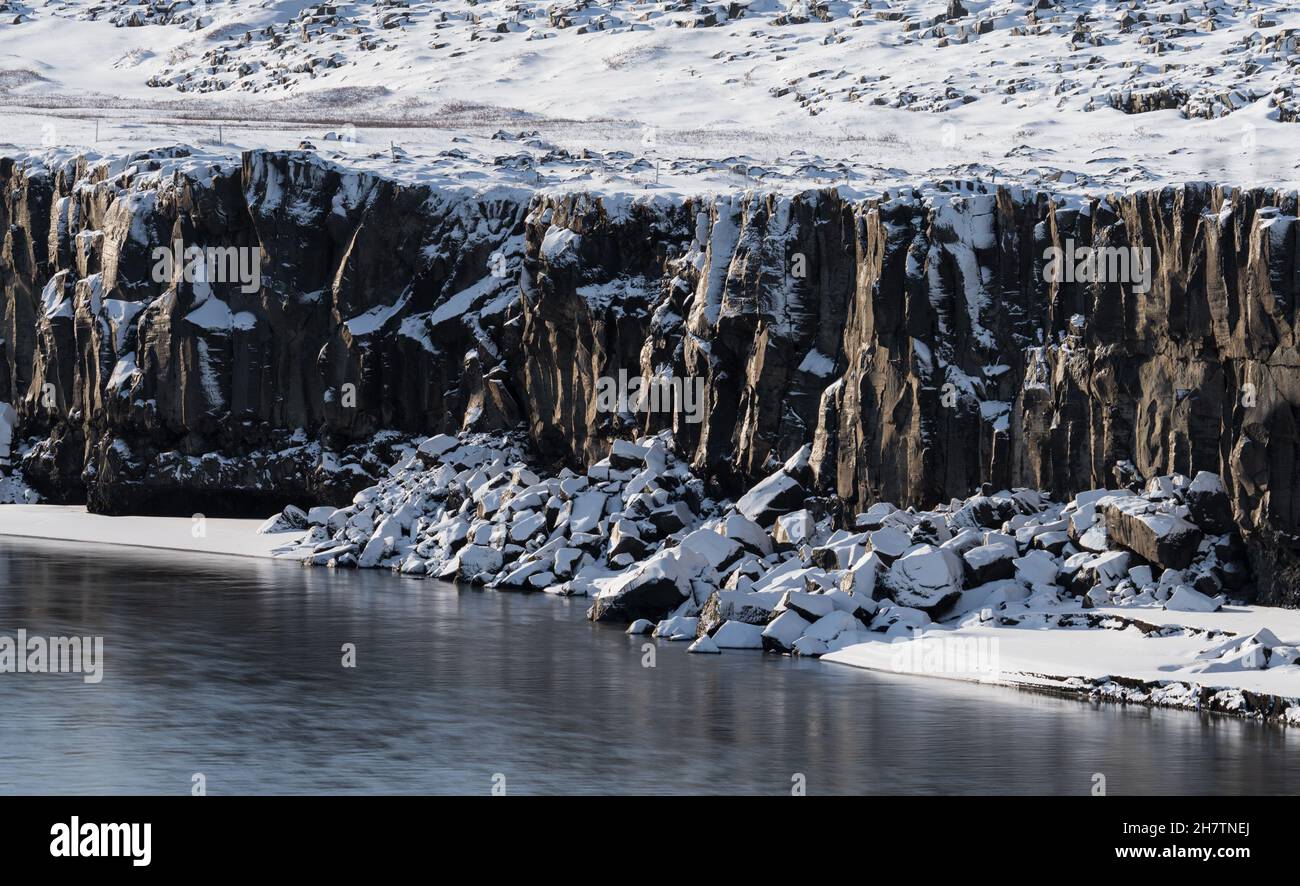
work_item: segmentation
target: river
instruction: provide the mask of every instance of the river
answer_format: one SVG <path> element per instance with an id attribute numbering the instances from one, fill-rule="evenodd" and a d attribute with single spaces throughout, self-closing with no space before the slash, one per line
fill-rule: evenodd
<path id="1" fill-rule="evenodd" d="M 189 793 L 199 774 L 208 794 L 257 793 L 575 793 L 836 793 L 1089 793 L 1102 774 L 1108 793 L 1300 793 L 1300 730 L 1206 715 L 1084 702 L 1006 689 L 868 672 L 826 663 L 751 653 L 688 655 L 685 643 L 654 642 L 654 667 L 646 667 L 646 640 L 584 620 L 585 600 L 484 591 L 370 571 L 335 571 L 253 559 L 0 538 L 0 635 L 104 637 L 103 680 L 91 685 L 75 674 L 0 673 L 0 793 Z M 344 643 L 355 646 L 355 667 L 343 667 Z"/>

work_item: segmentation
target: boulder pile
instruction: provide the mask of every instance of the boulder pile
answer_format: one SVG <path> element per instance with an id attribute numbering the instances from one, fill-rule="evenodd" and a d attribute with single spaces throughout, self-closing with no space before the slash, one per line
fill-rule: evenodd
<path id="1" fill-rule="evenodd" d="M 713 504 L 703 497 L 703 484 L 672 454 L 663 436 L 614 443 L 608 455 L 581 474 L 565 469 L 544 480 L 527 465 L 523 441 L 502 435 L 442 435 L 428 438 L 406 452 L 381 483 L 358 492 L 351 505 L 341 508 L 287 509 L 263 525 L 262 532 L 308 529 L 301 543 L 311 549 L 304 561 L 314 565 L 392 568 L 404 574 L 437 577 L 510 590 L 541 590 L 564 594 L 586 594 L 595 578 L 634 573 L 650 553 L 670 544 L 674 550 Z M 634 593 L 625 605 L 655 608 L 653 602 L 638 604 Z"/>
<path id="2" fill-rule="evenodd" d="M 734 502 L 709 498 L 703 482 L 675 455 L 668 431 L 655 436 L 615 441 L 606 455 L 581 474 L 567 468 L 545 478 L 529 465 L 526 438 L 495 435 L 436 435 L 408 449 L 382 482 L 363 490 L 344 508 L 287 509 L 263 525 L 264 532 L 302 531 L 303 562 L 314 565 L 376 567 L 501 589 L 590 596 L 589 619 L 629 625 L 629 632 L 692 642 L 692 652 L 753 649 L 815 657 L 866 640 L 903 636 L 934 621 L 981 620 L 1015 625 L 1028 615 L 1113 606 L 1213 612 L 1250 583 L 1242 545 L 1233 531 L 1226 492 L 1215 474 L 1159 476 L 1124 489 L 1087 491 L 1062 504 L 1033 489 L 982 490 L 931 510 L 901 509 L 883 501 L 851 517 L 812 490 L 808 446 Z"/>

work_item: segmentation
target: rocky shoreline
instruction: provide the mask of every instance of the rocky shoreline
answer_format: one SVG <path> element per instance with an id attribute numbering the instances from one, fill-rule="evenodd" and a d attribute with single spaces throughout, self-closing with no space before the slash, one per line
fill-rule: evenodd
<path id="1" fill-rule="evenodd" d="M 1244 548 L 1226 514 L 1228 498 L 1217 475 L 1167 475 L 1124 489 L 1090 491 L 1062 504 L 1032 490 L 987 490 L 928 511 L 879 503 L 847 520 L 811 492 L 808 446 L 737 500 L 713 499 L 663 434 L 617 443 L 585 472 L 537 473 L 524 437 L 436 435 L 408 449 L 379 484 L 361 491 L 345 508 L 287 509 L 261 526 L 264 533 L 292 533 L 285 552 L 311 566 L 382 568 L 498 589 L 591 597 L 588 618 L 661 639 L 689 641 L 693 653 L 756 649 L 889 670 L 1038 688 L 1089 698 L 1240 715 L 1300 724 L 1300 691 L 1300 664 L 1300 622 L 1290 611 L 1253 608 L 1268 626 L 1248 631 L 1212 626 L 1216 616 L 1246 610 Z M 1066 649 L 1091 659 L 1095 643 L 1100 673 L 1073 673 Z M 1040 671 L 1021 665 L 1035 656 L 1045 664 Z M 1046 651 L 1022 649 L 1031 640 Z"/>

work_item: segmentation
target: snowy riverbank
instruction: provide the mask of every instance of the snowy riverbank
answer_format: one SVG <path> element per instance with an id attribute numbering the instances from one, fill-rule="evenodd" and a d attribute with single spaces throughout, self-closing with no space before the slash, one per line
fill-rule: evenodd
<path id="1" fill-rule="evenodd" d="M 880 504 L 844 519 L 807 490 L 806 449 L 736 502 L 713 500 L 662 437 L 617 442 L 608 456 L 585 471 L 542 478 L 527 465 L 522 443 L 499 438 L 439 435 L 408 451 L 382 483 L 359 493 L 347 508 L 289 509 L 268 521 L 99 516 L 75 506 L 0 505 L 0 534 L 284 559 L 334 567 L 385 567 L 409 575 L 457 580 L 500 590 L 531 590 L 593 598 L 588 616 L 707 653 L 757 649 L 884 671 L 1050 690 L 1091 698 L 1230 713 L 1300 724 L 1300 612 L 1245 604 L 1240 546 L 1224 519 L 1225 498 L 1216 477 L 1160 477 L 1132 490 L 1091 491 L 1059 504 L 1034 491 L 988 491 L 926 512 Z"/>
<path id="2" fill-rule="evenodd" d="M 1300 721 L 1300 612 L 1241 604 L 1249 592 L 1248 573 L 1222 484 L 1213 474 L 1131 479 L 1127 489 L 1089 491 L 1060 504 L 1033 490 L 991 491 L 924 512 L 879 502 L 863 514 L 842 515 L 812 491 L 807 447 L 735 502 L 710 499 L 702 482 L 673 454 L 668 436 L 616 442 L 608 455 L 580 474 L 567 470 L 545 479 L 525 464 L 523 444 L 498 438 L 437 436 L 426 440 L 345 509 L 288 510 L 268 527 L 300 540 L 305 564 L 385 568 L 506 589 L 592 597 L 588 616 L 661 639 L 690 641 L 696 653 L 755 648 L 887 671 L 1051 689 L 1092 697 Z"/>
<path id="3" fill-rule="evenodd" d="M 3 504 L 0 508 L 0 536 L 4 536 L 87 543 L 98 543 L 189 552 L 269 558 L 282 555 L 293 547 L 285 537 L 256 534 L 261 520 L 206 518 L 201 522 L 192 518 L 126 516 L 114 517 L 88 513 L 83 505 Z"/>

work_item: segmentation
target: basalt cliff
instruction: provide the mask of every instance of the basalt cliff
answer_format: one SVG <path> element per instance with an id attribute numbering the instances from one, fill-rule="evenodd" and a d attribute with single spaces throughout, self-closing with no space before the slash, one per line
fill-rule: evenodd
<path id="1" fill-rule="evenodd" d="M 1131 485 L 1159 473 L 1222 474 L 1261 602 L 1300 606 L 1300 359 L 1296 343 L 1297 193 L 1201 183 L 1114 195 L 1072 196 L 971 182 L 930 182 L 853 200 L 829 190 L 784 196 L 753 191 L 687 199 L 443 189 L 341 169 L 304 152 L 250 152 L 234 162 L 171 149 L 107 161 L 58 156 L 0 160 L 0 399 L 14 409 L 10 459 L 29 484 L 53 501 L 83 501 L 100 513 L 265 513 L 285 503 L 342 502 L 383 474 L 394 444 L 438 431 L 524 429 L 539 459 L 576 465 L 604 455 L 615 437 L 672 428 L 678 455 L 722 494 L 737 495 L 809 442 L 814 493 L 848 512 L 882 499 L 926 507 L 990 485 L 1036 487 L 1064 500 L 1078 490 Z M 703 381 L 699 411 L 615 413 L 598 409 L 597 384 L 620 373 Z M 1049 280 L 1047 251 L 1086 246 L 1140 251 L 1150 256 L 1148 285 L 1112 279 Z M 260 270 L 257 286 L 157 272 L 156 247 L 250 249 Z"/>

